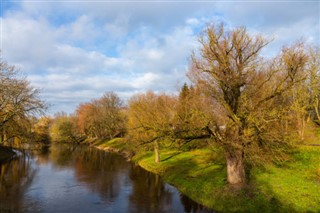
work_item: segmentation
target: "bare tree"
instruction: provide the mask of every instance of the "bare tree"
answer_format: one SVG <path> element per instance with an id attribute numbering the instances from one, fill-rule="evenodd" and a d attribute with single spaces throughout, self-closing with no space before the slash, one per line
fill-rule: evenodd
<path id="1" fill-rule="evenodd" d="M 245 163 L 256 160 L 269 159 L 273 156 L 280 159 L 283 147 L 289 145 L 289 131 L 285 131 L 286 122 L 289 118 L 287 110 L 291 102 L 286 99 L 291 88 L 304 80 L 303 74 L 307 59 L 304 50 L 300 47 L 284 48 L 279 56 L 274 59 L 267 61 L 260 57 L 260 51 L 269 43 L 261 35 L 250 35 L 244 27 L 231 30 L 226 30 L 223 24 L 219 26 L 210 25 L 199 38 L 200 46 L 198 54 L 193 53 L 191 68 L 189 75 L 192 81 L 204 90 L 202 91 L 211 98 L 219 111 L 213 109 L 211 113 L 224 117 L 225 123 L 221 125 L 214 121 L 206 127 L 212 140 L 224 148 L 227 166 L 228 182 L 232 184 L 242 184 L 246 182 Z"/>
<path id="2" fill-rule="evenodd" d="M 39 97 L 39 90 L 31 86 L 29 82 L 23 77 L 21 77 L 21 73 L 13 66 L 9 65 L 5 62 L 1 60 L 0 63 L 0 119 L 1 141 L 6 141 L 9 133 L 7 127 L 12 126 L 10 123 L 22 123 L 22 120 L 26 120 L 30 115 L 41 114 L 46 107 L 46 105 Z M 10 131 L 11 136 L 14 136 L 14 132 Z"/>

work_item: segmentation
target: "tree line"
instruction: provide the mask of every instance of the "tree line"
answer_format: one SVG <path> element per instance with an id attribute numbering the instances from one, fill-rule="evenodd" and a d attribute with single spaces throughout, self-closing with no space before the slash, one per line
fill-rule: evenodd
<path id="1" fill-rule="evenodd" d="M 106 92 L 101 98 L 93 100 L 89 102 L 80 104 L 73 115 L 68 115 L 65 113 L 56 113 L 50 132 L 52 140 L 56 141 L 71 142 L 79 142 L 87 138 L 100 138 L 111 139 L 115 137 L 124 136 L 126 130 L 125 125 L 126 121 L 125 108 L 120 98 L 113 92 Z"/>

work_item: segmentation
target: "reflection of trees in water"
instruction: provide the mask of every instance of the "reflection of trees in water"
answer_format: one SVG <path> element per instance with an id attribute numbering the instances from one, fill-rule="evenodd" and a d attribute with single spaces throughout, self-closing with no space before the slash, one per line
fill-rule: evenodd
<path id="1" fill-rule="evenodd" d="M 37 158 L 33 159 L 28 154 L 21 155 L 20 157 L 0 166 L 0 212 L 13 212 L 32 211 L 39 208 L 41 204 L 35 199 L 24 197 L 37 171 L 34 167 L 38 164 L 45 164 L 49 162 L 56 169 L 60 169 L 73 170 L 77 182 L 85 186 L 100 197 L 102 201 L 112 205 L 111 203 L 121 201 L 121 206 L 127 204 L 122 201 L 128 202 L 128 212 L 175 212 L 177 204 L 179 206 L 178 210 L 183 211 L 176 193 L 164 185 L 159 176 L 147 172 L 139 167 L 125 161 L 121 156 L 88 147 L 59 144 L 53 146 L 49 149 L 33 151 Z M 186 212 L 206 212 L 196 204 L 193 203 L 187 198 L 183 196 L 180 198 Z M 130 190 L 128 195 L 124 190 Z"/>
<path id="2" fill-rule="evenodd" d="M 197 212 L 198 210 L 198 205 L 193 205 L 193 202 L 190 202 L 190 199 L 187 197 L 181 194 L 180 199 L 185 208 L 185 211 L 188 212 Z"/>
<path id="3" fill-rule="evenodd" d="M 54 167 L 59 169 L 68 168 L 74 169 L 75 173 L 75 177 L 79 182 L 84 183 L 91 191 L 99 194 L 101 198 L 107 202 L 115 200 L 119 195 L 121 188 L 121 179 L 128 170 L 128 164 L 121 156 L 111 153 L 109 153 L 86 146 L 75 146 L 67 144 L 53 145 L 51 148 L 50 158 Z"/>
<path id="4" fill-rule="evenodd" d="M 172 204 L 172 193 L 168 190 L 165 187 L 159 176 L 160 175 L 155 175 L 151 173 L 147 172 L 138 166 L 132 165 L 130 172 L 130 178 L 132 181 L 132 193 L 129 198 L 129 208 L 131 212 L 152 212 L 150 213 L 159 212 L 167 212 L 171 210 Z"/>
<path id="5" fill-rule="evenodd" d="M 85 182 L 93 192 L 97 192 L 101 197 L 104 201 L 114 201 L 118 196 L 122 187 L 121 179 L 127 171 L 128 167 L 128 163 L 120 156 L 111 153 L 107 153 L 102 151 L 90 148 L 81 150 L 80 154 L 75 156 L 76 162 L 75 166 L 76 178 L 81 182 Z"/>
<path id="6" fill-rule="evenodd" d="M 74 160 L 73 156 L 76 149 L 77 149 L 77 145 L 71 144 L 53 144 L 50 149 L 50 159 L 53 165 L 56 169 L 71 168 L 73 167 Z"/>
<path id="7" fill-rule="evenodd" d="M 182 194 L 180 194 L 180 199 L 182 204 L 183 204 L 185 211 L 185 212 L 192 213 L 213 213 L 214 211 L 207 209 L 204 207 L 195 202 L 186 196 Z"/>
<path id="8" fill-rule="evenodd" d="M 123 157 L 116 154 L 106 152 L 85 146 L 79 146 L 65 145 L 54 145 L 51 149 L 50 158 L 55 168 L 72 168 L 75 172 L 75 177 L 79 183 L 83 183 L 93 192 L 98 193 L 101 199 L 106 202 L 113 202 L 118 198 L 122 190 L 124 190 L 125 180 L 129 174 L 130 182 L 132 186 L 132 191 L 128 198 L 128 211 L 133 212 L 148 212 L 152 213 L 157 212 L 173 212 L 173 206 L 178 204 L 173 203 L 173 193 L 168 189 L 167 189 L 159 176 L 148 172 L 139 167 L 125 161 Z M 185 196 L 181 195 L 180 199 L 184 207 L 185 212 L 209 212 Z"/>
<path id="9" fill-rule="evenodd" d="M 20 212 L 23 207 L 22 204 L 23 198 L 26 191 L 32 182 L 36 172 L 36 169 L 32 167 L 32 160 L 30 156 L 23 153 L 22 155 L 4 164 L 0 164 L 0 212 Z"/>
<path id="10" fill-rule="evenodd" d="M 36 162 L 37 160 L 37 163 L 41 165 L 41 164 L 45 164 L 49 163 L 49 161 L 50 147 L 48 146 L 41 146 L 41 147 L 33 151 L 33 155 L 34 153 L 37 157 Z"/>

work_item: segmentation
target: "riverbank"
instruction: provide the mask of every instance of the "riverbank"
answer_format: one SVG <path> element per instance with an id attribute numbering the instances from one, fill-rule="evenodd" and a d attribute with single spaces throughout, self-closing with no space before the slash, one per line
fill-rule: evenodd
<path id="1" fill-rule="evenodd" d="M 109 141 L 98 140 L 89 142 L 96 147 L 108 151 L 113 151 L 124 154 L 128 157 L 132 156 L 132 160 L 145 169 L 154 173 L 160 174 L 164 180 L 178 188 L 181 192 L 197 202 L 206 206 L 219 212 L 320 212 L 320 147 L 301 147 L 287 163 L 280 166 L 268 165 L 263 168 L 256 168 L 251 171 L 250 182 L 248 186 L 241 190 L 233 188 L 227 185 L 226 180 L 226 170 L 224 160 L 219 150 L 204 149 L 200 149 L 184 152 L 177 150 L 161 150 L 160 154 L 161 158 L 161 163 L 154 163 L 154 153 L 150 151 L 141 152 L 133 155 L 132 148 L 124 139 L 117 139 Z"/>
<path id="2" fill-rule="evenodd" d="M 16 153 L 9 148 L 1 146 L 0 147 L 0 163 L 6 161 L 10 159 L 16 155 Z"/>
<path id="3" fill-rule="evenodd" d="M 128 141 L 122 138 L 116 138 L 112 140 L 96 139 L 87 139 L 83 142 L 81 143 L 86 144 L 93 146 L 101 150 L 112 152 L 114 152 L 120 154 L 129 161 L 131 161 L 135 153 L 129 143 L 126 142 Z"/>

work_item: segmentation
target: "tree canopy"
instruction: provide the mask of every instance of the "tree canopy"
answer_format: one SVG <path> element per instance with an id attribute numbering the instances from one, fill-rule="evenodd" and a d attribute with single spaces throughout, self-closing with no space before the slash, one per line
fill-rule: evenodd
<path id="1" fill-rule="evenodd" d="M 40 99 L 39 94 L 40 94 L 39 90 L 30 85 L 30 83 L 15 66 L 10 65 L 6 62 L 1 59 L 0 64 L 0 141 L 3 143 L 7 143 L 12 140 L 16 137 L 21 137 L 25 136 L 31 126 L 29 121 L 32 116 L 38 115 L 42 115 L 46 107 L 45 102 Z"/>
<path id="2" fill-rule="evenodd" d="M 309 57 L 302 43 L 283 48 L 279 55 L 272 59 L 264 59 L 261 54 L 261 50 L 269 43 L 262 36 L 249 34 L 246 29 L 242 27 L 231 30 L 226 30 L 223 24 L 219 26 L 210 25 L 199 38 L 200 46 L 198 55 L 193 54 L 191 68 L 189 75 L 194 83 L 200 86 L 208 97 L 212 99 L 218 109 L 223 109 L 218 112 L 213 107 L 212 114 L 222 113 L 224 123 L 207 126 L 212 138 L 225 149 L 228 175 L 228 182 L 232 184 L 241 184 L 245 182 L 245 163 L 251 163 L 274 158 L 280 158 L 297 135 L 291 134 L 296 126 L 291 118 L 295 115 L 292 108 L 297 98 L 294 91 L 305 81 Z M 222 125 L 226 127 L 222 129 L 217 127 Z"/>

